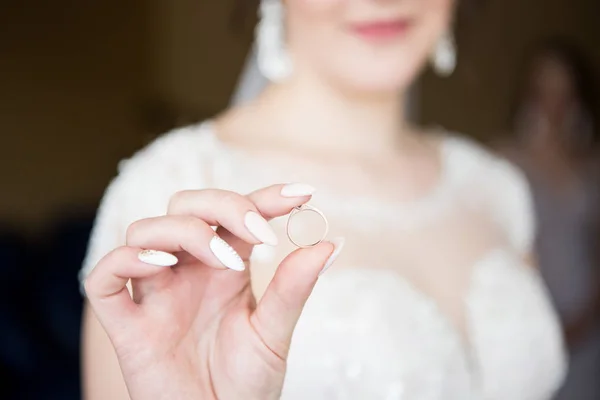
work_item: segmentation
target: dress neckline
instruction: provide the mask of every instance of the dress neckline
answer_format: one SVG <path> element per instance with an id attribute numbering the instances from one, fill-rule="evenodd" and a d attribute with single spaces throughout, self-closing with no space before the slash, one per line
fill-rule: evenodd
<path id="1" fill-rule="evenodd" d="M 442 137 L 439 144 L 440 170 L 440 175 L 437 182 L 427 193 L 416 200 L 404 202 L 373 197 L 363 193 L 342 194 L 332 189 L 320 186 L 315 199 L 321 208 L 326 208 L 329 213 L 335 212 L 344 213 L 350 212 L 361 214 L 361 218 L 367 218 L 373 221 L 375 226 L 385 221 L 386 225 L 391 223 L 398 228 L 410 229 L 426 220 L 433 218 L 453 203 L 452 197 L 455 193 L 456 179 L 456 173 L 454 151 L 455 141 L 449 134 L 442 132 Z M 262 184 L 271 184 L 278 181 L 277 176 L 278 171 L 266 162 L 250 154 L 246 151 L 223 141 L 219 137 L 213 120 L 208 120 L 201 123 L 199 130 L 209 140 L 214 157 L 214 162 L 219 163 L 220 178 L 227 180 L 231 187 L 242 186 L 240 190 L 249 191 L 254 190 Z M 239 174 L 235 172 L 240 170 L 247 172 L 243 179 L 239 179 Z M 253 176 L 260 177 L 256 181 Z"/>
<path id="2" fill-rule="evenodd" d="M 442 167 L 439 182 L 427 195 L 415 202 L 401 203 L 355 195 L 350 199 L 339 198 L 339 194 L 319 187 L 318 200 L 323 200 L 327 210 L 319 202 L 319 208 L 327 214 L 336 212 L 341 214 L 351 212 L 356 213 L 358 209 L 364 214 L 359 218 L 352 218 L 365 230 L 373 228 L 377 234 L 391 224 L 396 228 L 417 214 L 416 222 L 420 223 L 439 216 L 439 212 L 456 203 L 453 199 L 460 194 L 460 188 L 474 172 L 472 162 L 464 162 L 469 152 L 478 152 L 477 148 L 469 145 L 468 139 L 445 134 L 440 143 L 440 154 Z M 465 326 L 464 336 L 456 322 L 441 308 L 438 300 L 420 288 L 412 281 L 400 273 L 393 271 L 379 270 L 378 273 L 392 273 L 396 281 L 401 285 L 421 304 L 428 309 L 432 319 L 438 323 L 449 339 L 459 348 L 472 380 L 473 389 L 482 390 L 484 369 L 481 364 L 486 361 L 481 358 L 477 318 L 479 297 L 488 292 L 491 279 L 497 270 L 505 274 L 506 266 L 510 266 L 509 271 L 519 274 L 524 282 L 537 284 L 541 282 L 533 269 L 528 268 L 512 250 L 503 246 L 492 246 L 473 261 L 466 288 L 463 294 Z M 254 178 L 257 161 L 241 150 L 224 142 L 218 137 L 211 121 L 205 121 L 200 129 L 208 139 L 214 159 L 218 164 L 217 170 L 223 171 L 229 168 L 235 183 L 244 180 L 246 184 L 253 185 L 258 182 Z M 372 273 L 373 269 L 357 266 L 332 272 L 324 276 L 322 285 L 337 278 L 338 274 Z M 371 212 L 376 217 L 371 220 L 370 225 L 364 217 Z M 243 179 L 239 175 L 240 162 L 243 166 Z M 415 225 L 405 224 L 405 229 L 411 229 Z"/>

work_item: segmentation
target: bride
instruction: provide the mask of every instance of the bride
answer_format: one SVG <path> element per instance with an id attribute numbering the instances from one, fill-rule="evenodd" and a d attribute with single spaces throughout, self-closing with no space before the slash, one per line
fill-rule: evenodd
<path id="1" fill-rule="evenodd" d="M 84 319 L 84 390 L 86 399 L 172 399 L 195 398 L 244 399 L 463 399 L 549 400 L 562 381 L 566 368 L 559 326 L 530 252 L 535 230 L 528 187 L 516 168 L 465 138 L 442 131 L 425 131 L 409 125 L 402 111 L 407 90 L 431 54 L 434 69 L 448 75 L 454 67 L 455 58 L 451 27 L 455 6 L 453 0 L 401 1 L 345 0 L 262 0 L 257 35 L 255 69 L 270 82 L 263 91 L 249 72 L 238 105 L 207 122 L 168 133 L 127 161 L 105 193 L 82 274 L 88 299 Z M 286 214 L 309 201 L 329 219 L 331 238 L 313 247 L 296 249 L 286 236 Z M 297 241 L 313 239 L 316 224 L 296 214 L 292 235 Z"/>

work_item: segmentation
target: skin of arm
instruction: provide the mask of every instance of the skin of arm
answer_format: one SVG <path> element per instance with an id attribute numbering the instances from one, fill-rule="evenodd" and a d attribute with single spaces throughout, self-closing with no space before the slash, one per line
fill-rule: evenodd
<path id="1" fill-rule="evenodd" d="M 103 400 L 107 399 L 116 400 L 128 400 L 130 399 L 112 343 L 87 302 L 85 303 L 83 316 L 82 343 L 82 392 L 84 400 Z"/>

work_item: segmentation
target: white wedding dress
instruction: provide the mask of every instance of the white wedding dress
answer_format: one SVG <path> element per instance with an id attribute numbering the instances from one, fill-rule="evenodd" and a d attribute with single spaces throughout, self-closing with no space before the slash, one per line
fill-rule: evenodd
<path id="1" fill-rule="evenodd" d="M 319 188 L 311 202 L 328 216 L 334 235 L 345 236 L 347 245 L 335 265 L 320 278 L 294 333 L 282 398 L 309 400 L 363 399 L 456 400 L 549 400 L 562 382 L 566 368 L 560 329 L 538 272 L 524 262 L 533 242 L 534 226 L 528 188 L 523 178 L 511 164 L 495 157 L 467 139 L 446 135 L 442 148 L 443 175 L 433 192 L 420 201 L 399 204 L 370 197 L 358 190 L 349 195 L 322 181 L 323 171 L 253 156 L 219 142 L 210 121 L 167 134 L 121 165 L 119 175 L 108 188 L 99 213 L 82 274 L 82 280 L 103 255 L 122 244 L 127 225 L 137 219 L 165 214 L 168 198 L 178 190 L 217 187 L 245 193 L 270 184 L 291 181 L 303 181 Z M 282 237 L 277 248 L 258 246 L 253 254 L 252 279 L 262 282 L 253 288 L 260 294 L 279 260 L 292 248 L 284 237 L 285 218 L 271 223 Z"/>

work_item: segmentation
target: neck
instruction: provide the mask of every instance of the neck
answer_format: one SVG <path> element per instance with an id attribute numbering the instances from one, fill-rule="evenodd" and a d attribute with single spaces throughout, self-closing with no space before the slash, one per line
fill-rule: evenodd
<path id="1" fill-rule="evenodd" d="M 305 149 L 354 156 L 380 156 L 393 151 L 406 129 L 404 114 L 404 97 L 397 92 L 377 93 L 359 93 L 340 90 L 312 79 L 297 77 L 282 84 L 270 86 L 257 100 L 273 122 L 271 133 L 265 132 L 265 135 L 277 135 L 277 141 L 281 140 L 301 151 Z"/>

